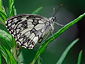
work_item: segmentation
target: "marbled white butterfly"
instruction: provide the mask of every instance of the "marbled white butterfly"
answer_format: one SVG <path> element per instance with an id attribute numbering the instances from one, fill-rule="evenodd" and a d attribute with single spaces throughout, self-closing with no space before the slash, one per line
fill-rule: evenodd
<path id="1" fill-rule="evenodd" d="M 55 20 L 55 18 L 53 17 L 49 19 L 46 18 L 38 15 L 27 14 L 23 14 L 21 15 L 14 16 L 12 17 L 7 19 L 5 23 L 7 28 L 12 35 L 13 35 L 17 43 L 19 43 L 19 45 L 28 49 L 32 49 L 35 45 L 41 42 L 42 42 L 43 38 L 49 34 L 53 29 L 53 25 Z"/>
<path id="2" fill-rule="evenodd" d="M 56 20 L 56 18 L 54 16 L 48 19 L 44 17 L 38 15 L 26 14 L 21 14 L 23 15 L 18 15 L 8 18 L 5 23 L 7 28 L 9 31 L 14 37 L 17 43 L 19 43 L 19 45 L 27 49 L 33 49 L 33 48 L 36 44 L 41 43 L 48 34 L 53 31 L 54 27 L 53 27 Z"/>

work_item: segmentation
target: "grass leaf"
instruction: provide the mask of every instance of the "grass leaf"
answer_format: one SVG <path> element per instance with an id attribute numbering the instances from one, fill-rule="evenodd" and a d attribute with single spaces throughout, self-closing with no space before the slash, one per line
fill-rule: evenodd
<path id="1" fill-rule="evenodd" d="M 15 6 L 14 7 L 13 5 L 14 15 L 17 15 L 17 12 Z"/>
<path id="2" fill-rule="evenodd" d="M 2 64 L 1 52 L 0 53 L 0 64 Z"/>
<path id="3" fill-rule="evenodd" d="M 9 0 L 9 8 L 10 16 L 9 17 L 13 16 L 17 14 L 16 11 L 14 4 L 14 0 Z"/>
<path id="4" fill-rule="evenodd" d="M 82 50 L 81 50 L 78 57 L 78 61 L 77 64 L 80 64 L 81 63 L 82 55 Z"/>
<path id="5" fill-rule="evenodd" d="M 5 21 L 0 17 L 0 21 L 5 25 Z"/>
<path id="6" fill-rule="evenodd" d="M 67 24 L 54 34 L 54 39 L 53 36 L 49 37 L 41 46 L 35 56 L 31 64 L 34 64 L 39 56 L 40 56 L 40 54 L 44 52 L 47 46 L 50 42 L 54 40 L 55 37 L 55 39 L 64 32 L 70 27 L 76 23 L 80 20 L 85 16 L 85 13 L 79 16 L 79 17 Z"/>
<path id="7" fill-rule="evenodd" d="M 9 56 L 10 58 L 11 63 L 12 62 L 11 64 L 17 64 L 17 63 L 14 57 L 10 51 L 4 47 L 4 48 Z"/>
<path id="8" fill-rule="evenodd" d="M 10 45 L 8 45 L 9 41 L 8 44 L 5 39 L 1 39 L 3 40 L 3 43 L 0 43 L 1 46 L 2 44 L 5 48 L 10 49 Z"/>
<path id="9" fill-rule="evenodd" d="M 38 14 L 38 12 L 44 7 L 39 7 L 39 8 L 35 10 L 32 14 Z"/>
<path id="10" fill-rule="evenodd" d="M 62 64 L 66 57 L 71 48 L 80 40 L 78 38 L 72 42 L 65 50 L 61 56 L 56 64 Z"/>
<path id="11" fill-rule="evenodd" d="M 40 56 L 38 59 L 38 64 L 42 64 L 42 61 L 41 63 L 42 59 Z"/>
<path id="12" fill-rule="evenodd" d="M 16 51 L 17 45 L 15 40 L 13 36 L 12 38 L 12 46 L 11 50 L 13 51 L 11 51 L 16 60 L 17 60 L 17 49 Z"/>
<path id="13" fill-rule="evenodd" d="M 12 41 L 12 36 L 3 30 L 0 29 L 0 38 L 2 38 L 10 42 Z"/>
<path id="14" fill-rule="evenodd" d="M 0 14 L 4 20 L 5 22 L 7 18 L 7 17 L 1 10 L 0 13 Z"/>
<path id="15" fill-rule="evenodd" d="M 1 54 L 5 56 L 2 57 L 4 57 L 7 63 L 7 64 L 11 64 L 9 63 L 13 64 L 17 64 L 17 63 L 14 57 L 10 51 L 10 50 L 4 47 L 4 45 L 0 45 L 0 51 L 3 53 Z"/>
<path id="16" fill-rule="evenodd" d="M 5 21 L 7 18 L 6 13 L 2 3 L 2 0 L 0 0 L 0 14 L 3 18 Z M 2 21 L 2 20 L 1 19 L 1 21 Z"/>
<path id="17" fill-rule="evenodd" d="M 10 64 L 10 60 L 8 59 L 10 59 L 9 56 L 6 51 L 3 47 L 3 45 L 0 45 L 0 51 L 5 60 L 6 60 L 7 64 Z"/>
<path id="18" fill-rule="evenodd" d="M 0 29 L 0 38 L 3 38 L 5 40 L 4 43 L 0 43 L 4 45 L 4 44 L 8 45 L 7 44 L 11 47 L 13 46 L 11 42 L 12 42 L 12 36 L 13 35 L 9 34 L 3 30 Z"/>
<path id="19" fill-rule="evenodd" d="M 6 14 L 5 10 L 3 6 L 2 0 L 0 0 L 0 10 L 5 16 Z M 5 19 L 4 18 L 4 20 L 5 20 Z"/>
<path id="20" fill-rule="evenodd" d="M 7 59 L 6 60 L 7 56 L 6 58 L 6 52 L 0 44 L 0 52 L 5 59 L 6 61 Z"/>
<path id="21" fill-rule="evenodd" d="M 5 9 L 4 9 L 3 5 L 2 0 L 0 0 L 0 11 L 4 13 L 6 15 Z"/>

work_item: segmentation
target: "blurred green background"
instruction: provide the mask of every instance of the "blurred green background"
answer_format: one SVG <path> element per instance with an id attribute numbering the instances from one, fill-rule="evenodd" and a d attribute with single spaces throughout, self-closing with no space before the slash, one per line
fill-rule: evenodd
<path id="1" fill-rule="evenodd" d="M 15 0 L 15 6 L 18 14 L 30 14 L 35 10 L 40 7 L 44 7 L 43 8 L 38 14 L 39 15 L 49 18 L 51 17 L 53 12 L 53 8 L 58 8 L 62 3 L 63 5 L 56 14 L 56 17 L 58 21 L 58 23 L 64 24 L 64 25 L 73 20 L 80 15 L 85 12 L 85 0 Z M 81 64 L 85 64 L 85 40 L 84 42 L 85 36 L 85 19 L 84 17 L 81 21 L 71 27 L 54 41 L 49 44 L 46 50 L 42 55 L 41 53 L 42 63 L 43 64 L 55 64 L 66 48 L 75 38 L 80 38 L 80 40 L 70 51 L 65 60 L 63 64 L 77 64 L 78 55 L 81 49 L 82 51 L 83 49 L 83 54 Z M 20 56 L 19 57 L 19 62 L 23 61 L 25 62 L 20 64 L 30 64 L 30 61 L 31 63 L 40 45 L 39 45 L 37 46 L 32 50 L 30 50 L 22 48 L 22 51 Z M 3 6 L 4 4 L 5 8 L 7 8 L 9 3 L 8 4 L 8 0 L 2 0 L 3 2 Z M 58 31 L 58 30 L 62 27 L 55 24 L 55 28 L 54 33 Z M 0 29 L 6 30 L 7 31 L 5 26 L 1 24 L 0 25 Z M 51 36 L 51 35 L 52 34 L 48 35 Z"/>

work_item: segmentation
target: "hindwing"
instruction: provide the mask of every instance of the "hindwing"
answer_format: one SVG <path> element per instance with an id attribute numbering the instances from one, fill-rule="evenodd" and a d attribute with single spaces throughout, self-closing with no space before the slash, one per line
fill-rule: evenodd
<path id="1" fill-rule="evenodd" d="M 22 14 L 24 15 L 20 15 L 14 16 L 12 17 L 7 19 L 6 24 L 6 26 L 9 31 L 14 37 L 17 43 L 19 43 L 19 45 L 28 49 L 33 49 L 33 48 L 37 43 L 42 41 L 44 36 L 45 36 L 45 34 L 50 30 L 47 30 L 47 24 L 45 24 L 49 21 L 48 20 L 47 18 L 36 15 L 26 14 Z"/>

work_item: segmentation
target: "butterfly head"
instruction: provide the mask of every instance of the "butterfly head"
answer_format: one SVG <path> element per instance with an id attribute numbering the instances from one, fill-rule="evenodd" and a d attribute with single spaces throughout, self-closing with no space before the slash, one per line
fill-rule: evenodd
<path id="1" fill-rule="evenodd" d="M 53 17 L 49 18 L 50 23 L 52 23 L 56 22 L 56 17 Z"/>

